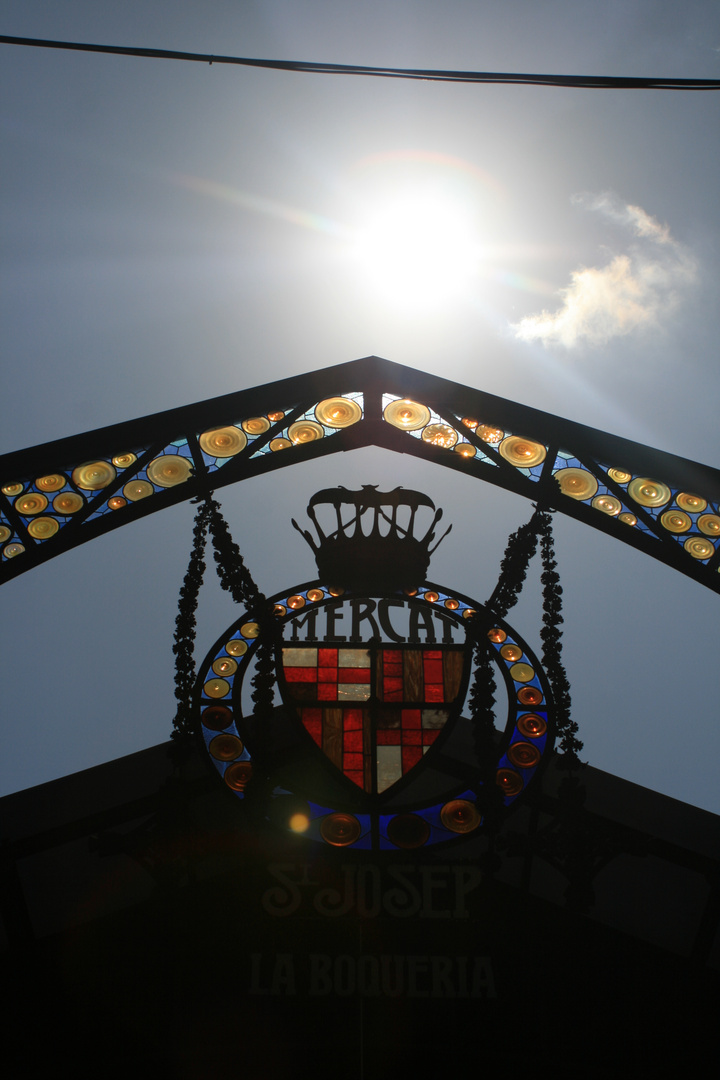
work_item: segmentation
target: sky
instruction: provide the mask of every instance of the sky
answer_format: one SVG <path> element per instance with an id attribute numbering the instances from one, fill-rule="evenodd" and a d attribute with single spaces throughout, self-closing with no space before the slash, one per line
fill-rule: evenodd
<path id="1" fill-rule="evenodd" d="M 3 46 L 0 67 L 0 328 L 3 358 L 0 453 L 373 354 L 714 466 L 717 460 L 720 221 L 719 93 L 445 84 L 295 73 Z M 0 34 L 266 58 L 400 67 L 720 79 L 720 15 L 703 0 L 528 1 L 253 2 L 130 0 L 113 4 L 0 0 Z M 164 741 L 174 712 L 172 638 L 177 595 L 189 554 L 193 508 L 183 504 L 115 531 L 6 584 L 2 596 L 3 747 L 0 794 L 28 787 Z M 565 658 L 586 761 L 597 767 L 718 814 L 717 595 L 639 553 L 558 514 L 557 549 L 565 596 Z M 527 501 L 421 462 L 367 449 L 246 482 L 221 493 L 227 519 L 261 588 L 270 593 L 315 576 L 311 555 L 290 527 L 317 488 L 336 484 L 420 487 L 441 505 L 455 529 L 432 559 L 431 577 L 482 601 L 492 593 L 508 532 L 530 517 Z M 209 574 L 199 616 L 198 660 L 237 615 Z M 536 571 L 510 621 L 532 645 L 541 623 Z"/>

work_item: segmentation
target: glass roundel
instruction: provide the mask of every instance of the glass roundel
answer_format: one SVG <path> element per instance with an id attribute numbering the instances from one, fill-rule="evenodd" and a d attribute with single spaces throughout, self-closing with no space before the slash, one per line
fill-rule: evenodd
<path id="1" fill-rule="evenodd" d="M 263 625 L 256 612 L 246 611 L 222 634 L 200 668 L 196 693 L 197 721 L 213 765 L 235 797 L 244 798 L 253 788 L 253 756 L 272 744 L 271 757 L 263 759 L 274 797 L 267 812 L 271 821 L 319 845 L 376 852 L 414 850 L 464 838 L 484 828 L 481 810 L 483 779 L 499 786 L 505 807 L 514 806 L 553 747 L 554 729 L 552 696 L 538 658 L 514 629 L 471 599 L 428 582 L 406 593 L 360 595 L 315 582 L 271 596 L 274 667 L 274 705 L 263 717 L 255 715 L 251 695 Z M 466 700 L 474 671 L 473 644 L 479 636 L 498 671 L 496 682 L 507 703 L 498 699 L 497 718 L 507 719 L 505 738 L 499 740 L 491 762 L 480 762 L 466 731 L 471 721 Z"/>

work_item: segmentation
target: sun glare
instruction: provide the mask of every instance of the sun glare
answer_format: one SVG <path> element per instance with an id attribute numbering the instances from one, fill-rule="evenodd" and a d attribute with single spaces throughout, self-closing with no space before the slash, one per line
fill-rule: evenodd
<path id="1" fill-rule="evenodd" d="M 398 199 L 369 213 L 365 223 L 358 231 L 354 255 L 371 286 L 388 304 L 409 308 L 424 308 L 445 304 L 465 291 L 478 263 L 479 249 L 471 213 L 460 204 L 437 197 L 418 196 Z"/>

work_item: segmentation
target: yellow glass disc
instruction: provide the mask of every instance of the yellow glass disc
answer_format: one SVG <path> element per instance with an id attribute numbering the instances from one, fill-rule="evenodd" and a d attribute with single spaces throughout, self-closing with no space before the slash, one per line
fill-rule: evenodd
<path id="1" fill-rule="evenodd" d="M 621 502 L 615 497 L 611 495 L 600 495 L 593 498 L 592 503 L 593 508 L 611 516 L 615 516 L 620 513 L 622 506 Z"/>
<path id="2" fill-rule="evenodd" d="M 507 662 L 517 662 L 522 658 L 523 652 L 521 648 L 514 644 L 509 643 L 502 646 L 500 650 L 501 655 Z"/>
<path id="3" fill-rule="evenodd" d="M 701 515 L 698 519 L 697 525 L 701 532 L 708 536 L 713 537 L 720 536 L 720 516 L 712 514 Z"/>
<path id="4" fill-rule="evenodd" d="M 524 785 L 520 775 L 513 770 L 509 769 L 499 769 L 496 774 L 496 783 L 503 791 L 506 796 L 514 796 L 518 794 L 522 791 Z"/>
<path id="5" fill-rule="evenodd" d="M 554 474 L 555 478 L 559 484 L 561 492 L 565 495 L 578 500 L 586 500 L 593 497 L 598 489 L 598 483 L 595 477 L 586 470 L 578 468 L 564 468 Z"/>
<path id="6" fill-rule="evenodd" d="M 66 477 L 60 474 L 50 474 L 36 479 L 36 487 L 43 492 L 55 492 L 60 490 L 66 485 Z"/>
<path id="7" fill-rule="evenodd" d="M 506 640 L 507 634 L 502 628 L 494 628 L 489 630 L 487 634 L 489 640 L 495 643 L 500 643 Z"/>
<path id="8" fill-rule="evenodd" d="M 48 499 L 44 494 L 38 493 L 30 493 L 17 498 L 14 504 L 16 510 L 21 514 L 25 516 L 30 516 L 40 513 L 46 509 L 48 505 Z"/>
<path id="9" fill-rule="evenodd" d="M 142 480 L 134 480 L 127 483 L 123 488 L 123 494 L 130 502 L 135 502 L 154 494 L 154 488 L 148 481 Z"/>
<path id="10" fill-rule="evenodd" d="M 628 494 L 641 505 L 647 507 L 657 507 L 665 504 L 671 499 L 671 492 L 668 486 L 661 482 L 646 478 L 638 477 L 630 482 L 628 486 Z"/>
<path id="11" fill-rule="evenodd" d="M 12 534 L 11 530 L 5 525 L 0 525 L 0 543 L 4 543 L 9 539 Z"/>
<path id="12" fill-rule="evenodd" d="M 308 591 L 307 596 L 308 601 L 312 602 L 316 602 L 323 599 L 324 595 L 323 591 L 319 589 L 312 589 Z"/>
<path id="13" fill-rule="evenodd" d="M 684 543 L 685 550 L 694 558 L 703 560 L 711 557 L 714 553 L 715 549 L 713 545 L 710 541 L 700 537 L 690 537 Z"/>
<path id="14" fill-rule="evenodd" d="M 430 410 L 423 404 L 407 399 L 401 399 L 392 402 L 386 406 L 383 415 L 385 421 L 402 430 L 408 431 L 417 430 L 426 426 L 430 420 Z"/>
<path id="15" fill-rule="evenodd" d="M 179 455 L 161 455 L 152 461 L 148 466 L 146 471 L 149 480 L 153 483 L 164 488 L 168 488 L 178 485 L 187 481 L 191 474 L 192 464 L 187 458 Z"/>
<path id="16" fill-rule="evenodd" d="M 457 610 L 459 607 L 459 603 L 456 599 L 452 598 L 447 598 L 444 605 L 448 610 Z"/>
<path id="17" fill-rule="evenodd" d="M 268 418 L 273 424 L 278 422 L 284 418 L 285 414 L 282 410 L 268 413 Z"/>
<path id="18" fill-rule="evenodd" d="M 119 496 L 115 496 L 108 500 L 108 505 L 110 509 L 116 510 L 121 508 L 127 505 L 127 500 L 123 497 Z"/>
<path id="19" fill-rule="evenodd" d="M 259 626 L 257 622 L 249 622 L 241 625 L 240 631 L 243 637 L 253 639 L 259 637 Z"/>
<path id="20" fill-rule="evenodd" d="M 231 656 L 236 657 L 244 655 L 247 651 L 248 646 L 246 642 L 239 639 L 232 639 L 231 641 L 227 642 L 225 648 L 227 653 Z"/>
<path id="21" fill-rule="evenodd" d="M 476 448 L 470 444 L 465 442 L 455 444 L 454 451 L 463 457 L 470 458 L 476 456 L 477 452 Z"/>
<path id="22" fill-rule="evenodd" d="M 303 444 L 320 439 L 324 436 L 324 430 L 322 426 L 314 421 L 307 420 L 303 420 L 292 423 L 288 429 L 288 436 L 293 444 Z"/>
<path id="23" fill-rule="evenodd" d="M 353 844 L 361 835 L 361 825 L 357 818 L 348 813 L 336 812 L 324 818 L 320 826 L 320 831 L 323 838 L 329 845 L 341 847 Z"/>
<path id="24" fill-rule="evenodd" d="M 121 469 L 126 469 L 137 461 L 137 455 L 133 453 L 126 453 L 115 456 L 111 460 L 113 465 Z"/>
<path id="25" fill-rule="evenodd" d="M 82 496 L 78 493 L 70 491 L 57 495 L 53 501 L 53 509 L 58 513 L 62 515 L 68 515 L 76 512 L 84 506 L 85 502 Z"/>
<path id="26" fill-rule="evenodd" d="M 533 679 L 535 674 L 534 670 L 530 665 L 523 663 L 515 663 L 510 669 L 510 675 L 514 681 L 526 683 Z"/>
<path id="27" fill-rule="evenodd" d="M 668 510 L 661 515 L 660 520 L 663 526 L 669 531 L 673 533 L 682 533 L 688 531 L 691 527 L 692 521 L 688 514 L 682 511 L 676 510 Z"/>
<path id="28" fill-rule="evenodd" d="M 438 592 L 433 591 L 429 591 L 424 594 L 424 599 L 431 603 L 436 602 L 439 598 Z"/>
<path id="29" fill-rule="evenodd" d="M 242 792 L 252 777 L 253 767 L 249 761 L 235 762 L 227 768 L 224 774 L 223 778 L 225 782 L 232 790 Z"/>
<path id="30" fill-rule="evenodd" d="M 236 661 L 230 657 L 221 657 L 214 661 L 212 665 L 212 670 L 217 675 L 226 678 L 233 676 L 237 670 L 238 665 Z"/>
<path id="31" fill-rule="evenodd" d="M 288 439 L 281 437 L 272 439 L 269 444 L 271 451 L 278 451 L 293 446 L 292 442 Z"/>
<path id="32" fill-rule="evenodd" d="M 199 436 L 199 444 L 203 452 L 210 456 L 218 458 L 227 458 L 237 455 L 247 444 L 247 437 L 244 432 L 235 426 L 227 426 L 208 430 Z"/>
<path id="33" fill-rule="evenodd" d="M 472 430 L 474 430 L 477 428 L 479 421 L 473 418 L 463 418 L 461 423 Z"/>
<path id="34" fill-rule="evenodd" d="M 287 606 L 293 610 L 298 610 L 305 606 L 305 598 L 299 594 L 288 597 Z"/>
<path id="35" fill-rule="evenodd" d="M 8 558 L 14 557 L 25 551 L 25 545 L 18 543 L 7 544 L 2 553 Z"/>
<path id="36" fill-rule="evenodd" d="M 456 431 L 448 425 L 444 424 L 430 424 L 423 429 L 422 434 L 422 440 L 436 446 L 450 449 L 457 443 L 458 435 Z"/>
<path id="37" fill-rule="evenodd" d="M 499 444 L 504 438 L 504 430 L 488 425 L 478 425 L 476 429 L 476 434 L 484 441 L 490 444 Z"/>
<path id="38" fill-rule="evenodd" d="M 682 492 L 677 494 L 676 499 L 677 505 L 683 510 L 692 513 L 699 513 L 703 511 L 707 508 L 707 501 L 701 497 L 691 494 Z"/>
<path id="39" fill-rule="evenodd" d="M 204 690 L 207 695 L 212 698 L 221 698 L 226 696 L 230 691 L 230 685 L 225 679 L 219 678 L 215 678 L 207 681 L 204 686 Z"/>
<path id="40" fill-rule="evenodd" d="M 499 454 L 512 465 L 518 467 L 532 467 L 544 461 L 546 456 L 546 448 L 541 444 L 519 436 L 509 436 L 502 441 L 499 447 Z"/>
<path id="41" fill-rule="evenodd" d="M 72 480 L 79 487 L 89 490 L 100 490 L 112 482 L 116 477 L 116 470 L 110 463 L 103 461 L 97 461 L 84 464 L 75 468 L 72 473 Z"/>
<path id="42" fill-rule="evenodd" d="M 225 761 L 230 761 L 239 757 L 242 753 L 244 748 L 242 742 L 238 737 L 228 733 L 224 733 L 216 736 L 211 740 L 208 746 L 209 752 L 216 760 Z"/>
<path id="43" fill-rule="evenodd" d="M 456 799 L 450 801 L 443 806 L 440 813 L 441 821 L 446 828 L 453 832 L 461 834 L 471 832 L 481 824 L 482 818 L 476 806 L 468 800 Z"/>
<path id="44" fill-rule="evenodd" d="M 508 750 L 508 757 L 515 766 L 522 768 L 530 768 L 535 766 L 539 763 L 541 756 L 540 752 L 537 746 L 523 742 L 516 742 Z"/>
<path id="45" fill-rule="evenodd" d="M 3 494 L 11 497 L 20 494 L 24 489 L 24 485 L 21 483 L 12 483 L 3 486 L 1 489 Z"/>
<path id="46" fill-rule="evenodd" d="M 316 406 L 315 413 L 316 419 L 322 424 L 339 429 L 348 427 L 360 420 L 362 416 L 362 410 L 359 404 L 352 399 L 341 397 L 335 397 L 323 400 Z"/>
<path id="47" fill-rule="evenodd" d="M 33 520 L 28 526 L 28 532 L 33 538 L 43 540 L 52 536 L 59 531 L 59 523 L 56 518 L 48 517 L 41 517 Z"/>
<path id="48" fill-rule="evenodd" d="M 264 416 L 249 418 L 243 421 L 241 425 L 244 431 L 251 435 L 258 435 L 268 431 L 271 425 L 269 420 Z"/>
<path id="49" fill-rule="evenodd" d="M 608 470 L 608 476 L 614 481 L 619 484 L 627 484 L 631 479 L 633 474 L 619 469 L 612 468 Z"/>
<path id="50" fill-rule="evenodd" d="M 637 524 L 637 520 L 636 516 L 628 512 L 624 512 L 618 515 L 618 520 L 630 526 L 634 526 Z"/>

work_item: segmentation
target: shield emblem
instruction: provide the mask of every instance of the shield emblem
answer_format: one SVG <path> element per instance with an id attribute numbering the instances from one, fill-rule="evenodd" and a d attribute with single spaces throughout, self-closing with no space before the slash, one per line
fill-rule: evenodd
<path id="1" fill-rule="evenodd" d="M 342 774 L 367 795 L 382 794 L 415 768 L 434 744 L 454 710 L 461 690 L 467 651 L 463 645 L 428 646 L 371 644 L 345 647 L 309 645 L 282 648 L 282 690 L 285 703 L 294 707 L 308 735 Z"/>

